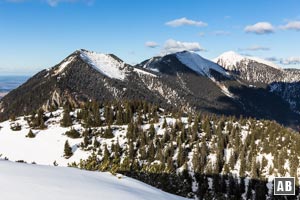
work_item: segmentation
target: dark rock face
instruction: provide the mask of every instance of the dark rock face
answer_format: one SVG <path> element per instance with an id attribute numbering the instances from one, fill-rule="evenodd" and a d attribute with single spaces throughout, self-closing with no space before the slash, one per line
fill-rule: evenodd
<path id="1" fill-rule="evenodd" d="M 102 102 L 128 99 L 133 100 L 145 100 L 159 105 L 165 108 L 187 110 L 192 110 L 211 113 L 240 116 L 241 115 L 258 118 L 271 119 L 287 125 L 292 125 L 297 122 L 299 116 L 291 110 L 289 104 L 281 98 L 282 94 L 270 93 L 269 88 L 267 84 L 256 84 L 255 87 L 249 87 L 249 83 L 241 77 L 237 77 L 237 72 L 231 72 L 226 75 L 212 69 L 208 69 L 210 75 L 205 75 L 197 73 L 177 59 L 176 54 L 172 54 L 147 60 L 135 67 L 125 64 L 121 70 L 126 74 L 124 80 L 111 78 L 100 72 L 82 58 L 81 54 L 83 50 L 75 52 L 53 68 L 39 72 L 22 85 L 1 99 L 0 104 L 0 120 L 5 120 L 11 115 L 20 115 L 27 114 L 41 107 L 46 110 L 63 105 L 67 102 L 71 103 L 76 106 L 80 106 L 81 103 L 91 100 Z M 121 62 L 119 58 L 114 55 L 109 55 L 111 59 Z M 69 62 L 67 66 L 61 69 L 61 64 Z"/>

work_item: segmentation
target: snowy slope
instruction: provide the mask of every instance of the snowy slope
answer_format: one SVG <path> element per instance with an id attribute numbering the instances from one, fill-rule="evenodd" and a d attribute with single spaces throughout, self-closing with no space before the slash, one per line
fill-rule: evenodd
<path id="1" fill-rule="evenodd" d="M 181 63 L 185 65 L 194 71 L 202 75 L 205 75 L 210 76 L 210 69 L 214 70 L 226 76 L 226 73 L 224 69 L 217 64 L 214 63 L 208 60 L 193 52 L 185 51 L 181 52 L 179 52 L 175 54 L 178 59 Z"/>
<path id="2" fill-rule="evenodd" d="M 26 137 L 30 129 L 24 117 L 20 117 L 20 119 L 12 123 L 17 123 L 22 126 L 22 130 L 18 131 L 12 131 L 10 128 L 12 122 L 8 121 L 0 123 L 0 145 L 0 156 L 9 158 L 11 161 L 23 160 L 30 163 L 34 162 L 38 164 L 49 165 L 53 165 L 54 160 L 61 166 L 67 166 L 67 164 L 76 161 L 87 158 L 89 155 L 89 153 L 84 151 L 77 147 L 83 139 L 74 139 L 67 137 L 64 133 L 68 130 L 70 130 L 70 128 L 61 127 L 59 122 L 62 116 L 62 110 L 57 110 L 59 111 L 53 112 L 54 118 L 53 118 L 46 122 L 48 128 L 44 130 L 32 130 L 36 137 L 34 138 L 30 138 Z M 64 151 L 64 144 L 67 139 L 73 149 L 74 155 L 68 159 L 63 157 Z M 81 125 L 74 125 L 73 128 L 81 130 Z"/>
<path id="3" fill-rule="evenodd" d="M 88 63 L 97 70 L 104 75 L 115 79 L 124 80 L 126 75 L 125 70 L 125 63 L 122 61 L 118 60 L 107 54 L 103 54 L 90 51 L 82 50 L 80 50 L 80 55 L 83 60 Z"/>
<path id="4" fill-rule="evenodd" d="M 62 61 L 58 67 L 59 68 L 55 71 L 54 75 L 56 75 L 64 71 L 65 68 L 74 60 L 75 56 L 70 56 L 72 57 L 69 57 Z M 50 70 L 49 68 L 48 70 Z"/>
<path id="5" fill-rule="evenodd" d="M 0 160 L 0 193 L 1 199 L 10 200 L 42 200 L 83 200 L 101 199 L 118 200 L 150 200 L 154 199 L 159 200 L 180 200 L 187 199 L 178 196 L 172 195 L 133 179 L 122 176 L 117 177 L 110 174 L 111 173 L 91 172 L 72 168 L 40 166 L 36 165 L 23 164 Z"/>
<path id="6" fill-rule="evenodd" d="M 242 61 L 246 66 L 249 62 L 253 62 L 253 61 L 266 65 L 267 65 L 276 69 L 281 70 L 282 70 L 280 67 L 273 63 L 269 61 L 259 58 L 247 56 L 243 56 L 233 51 L 227 51 L 229 52 L 225 52 L 218 57 L 212 60 L 214 61 L 214 62 L 219 64 L 225 68 L 225 69 L 232 70 L 237 70 L 237 64 L 241 63 Z"/>

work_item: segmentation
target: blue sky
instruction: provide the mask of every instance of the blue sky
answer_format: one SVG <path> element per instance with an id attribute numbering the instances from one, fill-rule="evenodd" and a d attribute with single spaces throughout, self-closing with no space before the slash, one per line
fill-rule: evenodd
<path id="1" fill-rule="evenodd" d="M 42 69 L 53 66 L 75 50 L 83 48 L 104 53 L 113 53 L 130 64 L 138 63 L 150 57 L 183 49 L 194 50 L 204 57 L 211 59 L 228 50 L 234 50 L 241 54 L 250 55 L 271 59 L 281 65 L 300 68 L 300 0 L 246 0 L 242 1 L 232 0 L 101 0 L 0 0 L 0 75 L 31 75 Z"/>

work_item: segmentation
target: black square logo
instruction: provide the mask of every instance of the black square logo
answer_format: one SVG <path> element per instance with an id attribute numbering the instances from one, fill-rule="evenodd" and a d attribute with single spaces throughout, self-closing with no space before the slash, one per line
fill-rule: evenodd
<path id="1" fill-rule="evenodd" d="M 295 195 L 295 178 L 293 177 L 276 177 L 274 180 L 274 195 Z"/>

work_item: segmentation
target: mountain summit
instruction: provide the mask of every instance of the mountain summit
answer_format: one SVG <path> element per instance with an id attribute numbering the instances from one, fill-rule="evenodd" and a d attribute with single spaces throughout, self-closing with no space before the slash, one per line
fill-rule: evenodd
<path id="1" fill-rule="evenodd" d="M 272 67 L 279 70 L 282 70 L 282 68 L 271 62 L 260 58 L 247 56 L 243 56 L 233 51 L 227 51 L 229 52 L 225 52 L 218 57 L 212 60 L 215 62 L 224 67 L 225 69 L 230 70 L 238 70 L 239 64 L 240 63 L 245 63 L 246 65 L 252 62 L 256 62 L 264 65 L 268 67 Z"/>
<path id="2" fill-rule="evenodd" d="M 158 71 L 164 73 L 177 72 L 184 71 L 185 66 L 186 67 L 200 75 L 206 76 L 208 77 L 212 77 L 211 71 L 217 72 L 222 75 L 227 76 L 226 71 L 221 67 L 213 62 L 202 57 L 198 54 L 193 52 L 187 51 L 181 51 L 183 52 L 179 52 L 171 54 L 161 57 L 155 57 L 143 63 L 142 67 L 147 68 L 154 71 Z M 158 63 L 160 63 L 163 65 L 158 65 Z"/>

